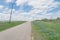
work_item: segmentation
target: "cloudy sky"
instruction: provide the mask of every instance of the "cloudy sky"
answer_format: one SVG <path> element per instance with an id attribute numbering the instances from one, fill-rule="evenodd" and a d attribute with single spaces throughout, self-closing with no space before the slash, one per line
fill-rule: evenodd
<path id="1" fill-rule="evenodd" d="M 13 20 L 25 20 L 30 21 L 28 20 L 33 20 L 40 19 L 38 20 L 46 18 L 50 19 L 54 19 L 58 17 L 60 17 L 60 0 L 0 0 L 0 21 L 3 20 L 4 21 L 5 20 L 9 20 L 10 14 L 11 13 L 11 9 L 13 10 L 12 19 Z M 15 8 L 12 9 L 12 4 L 13 2 L 13 7 Z"/>

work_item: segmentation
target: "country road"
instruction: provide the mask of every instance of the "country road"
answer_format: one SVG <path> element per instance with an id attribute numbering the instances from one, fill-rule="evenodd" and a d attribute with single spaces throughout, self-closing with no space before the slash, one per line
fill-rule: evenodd
<path id="1" fill-rule="evenodd" d="M 0 40 L 31 40 L 31 22 L 27 22 L 22 24 L 9 29 L 2 32 L 0 32 Z"/>

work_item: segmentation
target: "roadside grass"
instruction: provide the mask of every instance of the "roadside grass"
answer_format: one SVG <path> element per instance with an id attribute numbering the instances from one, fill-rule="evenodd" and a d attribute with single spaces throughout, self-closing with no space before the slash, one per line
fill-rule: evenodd
<path id="1" fill-rule="evenodd" d="M 2 31 L 10 28 L 23 23 L 26 21 L 12 21 L 11 23 L 7 22 L 0 22 L 0 31 Z"/>
<path id="2" fill-rule="evenodd" d="M 37 21 L 33 21 L 32 24 L 32 29 L 33 33 L 32 31 L 34 39 L 35 40 L 60 40 L 60 24 L 50 22 L 49 24 L 49 22 Z"/>

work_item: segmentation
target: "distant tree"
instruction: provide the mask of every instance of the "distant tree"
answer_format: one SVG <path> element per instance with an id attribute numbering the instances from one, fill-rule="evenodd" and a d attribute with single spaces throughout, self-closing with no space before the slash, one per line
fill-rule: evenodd
<path id="1" fill-rule="evenodd" d="M 48 19 L 46 18 L 44 19 L 41 20 L 43 21 L 48 21 Z"/>
<path id="2" fill-rule="evenodd" d="M 59 16 L 57 19 L 58 20 L 60 20 Z"/>

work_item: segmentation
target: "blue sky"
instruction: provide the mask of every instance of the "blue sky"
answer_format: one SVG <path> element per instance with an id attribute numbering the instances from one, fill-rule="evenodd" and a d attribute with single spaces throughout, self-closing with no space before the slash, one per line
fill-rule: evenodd
<path id="1" fill-rule="evenodd" d="M 32 6 L 28 5 L 27 4 L 27 3 L 22 4 L 24 5 L 20 5 L 23 7 L 17 6 L 15 2 L 17 1 L 15 0 L 14 0 L 13 4 L 14 6 L 15 11 L 16 10 L 24 10 L 22 11 L 27 12 L 31 10 L 32 8 Z M 2 5 L 6 7 L 11 9 L 12 7 L 12 3 L 11 2 L 7 3 L 6 4 L 5 0 L 0 0 L 0 5 Z M 23 9 L 21 9 L 21 8 L 22 8 Z"/>
<path id="2" fill-rule="evenodd" d="M 39 19 L 40 20 L 46 18 L 50 19 L 53 18 L 53 19 L 59 17 L 60 17 L 60 0 L 50 0 L 49 2 L 49 0 L 0 0 L 0 20 L 8 20 L 9 19 L 9 15 L 11 11 L 11 8 L 12 4 L 11 6 L 12 2 L 13 1 L 14 9 L 13 7 L 13 11 L 12 20 L 32 20 Z M 48 4 L 47 5 L 47 3 L 48 3 Z M 8 16 L 7 17 L 7 15 L 8 15 Z"/>
<path id="3" fill-rule="evenodd" d="M 56 2 L 60 2 L 60 0 L 55 0 Z"/>

